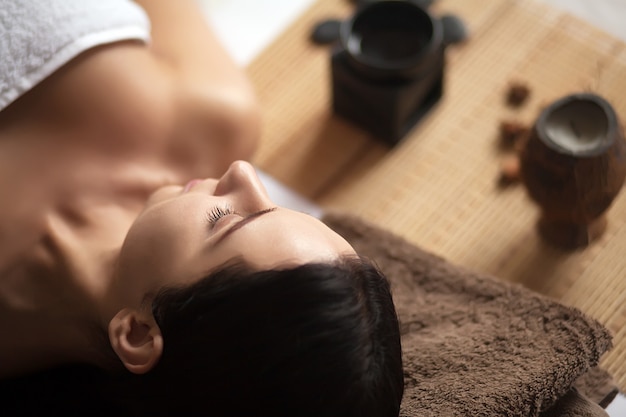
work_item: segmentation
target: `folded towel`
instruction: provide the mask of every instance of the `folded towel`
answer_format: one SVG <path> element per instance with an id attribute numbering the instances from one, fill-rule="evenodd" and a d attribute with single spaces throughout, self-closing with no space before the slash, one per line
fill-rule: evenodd
<path id="1" fill-rule="evenodd" d="M 579 378 L 596 366 L 602 354 L 611 347 L 611 336 L 602 325 L 575 309 L 560 304 L 521 287 L 457 267 L 387 232 L 348 215 L 329 214 L 323 219 L 328 225 L 346 238 L 359 253 L 375 261 L 390 280 L 401 324 L 406 389 L 401 412 L 401 416 L 541 416 L 606 415 L 598 405 L 581 405 L 587 400 L 571 389 L 575 385 L 606 407 L 617 392 L 607 373 L 595 369 L 588 377 Z M 580 414 L 571 414 L 583 409 Z"/>
<path id="2" fill-rule="evenodd" d="M 594 417 L 607 416 L 607 415 L 603 408 L 593 402 L 588 400 L 585 395 L 581 394 L 577 389 L 572 389 L 562 397 L 547 411 L 541 414 L 542 417 Z"/>
<path id="3" fill-rule="evenodd" d="M 149 20 L 141 8 L 128 0 L 47 0 L 43 1 L 11 0 L 0 0 L 0 111 L 80 53 L 96 46 L 123 40 L 134 40 L 149 41 Z"/>

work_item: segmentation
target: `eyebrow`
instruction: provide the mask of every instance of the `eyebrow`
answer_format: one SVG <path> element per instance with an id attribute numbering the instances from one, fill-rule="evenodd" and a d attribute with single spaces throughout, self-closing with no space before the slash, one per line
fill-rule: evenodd
<path id="1" fill-rule="evenodd" d="M 278 207 L 271 207 L 273 208 L 264 209 L 247 215 L 240 220 L 234 224 L 227 230 L 214 242 L 213 246 L 218 244 L 224 240 L 233 233 L 246 225 L 252 221 L 256 219 L 265 214 L 275 211 Z"/>

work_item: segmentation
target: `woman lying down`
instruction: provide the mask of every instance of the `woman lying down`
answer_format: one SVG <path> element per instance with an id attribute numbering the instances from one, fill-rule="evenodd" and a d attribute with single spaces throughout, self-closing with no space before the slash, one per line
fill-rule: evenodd
<path id="1" fill-rule="evenodd" d="M 348 243 L 321 222 L 305 214 L 276 206 L 268 197 L 252 166 L 244 161 L 252 156 L 259 133 L 259 116 L 251 86 L 212 35 L 194 1 L 55 0 L 47 2 L 0 0 L 0 109 L 0 367 L 2 408 L 28 414 L 33 407 L 58 407 L 59 415 L 109 413 L 113 415 L 308 416 L 397 416 L 404 387 L 398 323 L 386 279 L 371 263 L 359 257 Z"/>

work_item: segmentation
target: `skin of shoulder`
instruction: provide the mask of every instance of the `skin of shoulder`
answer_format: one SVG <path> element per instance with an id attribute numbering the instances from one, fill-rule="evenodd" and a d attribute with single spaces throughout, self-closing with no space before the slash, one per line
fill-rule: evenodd
<path id="1" fill-rule="evenodd" d="M 147 12 L 151 22 L 151 41 L 147 44 L 131 41 L 119 42 L 94 48 L 78 56 L 0 113 L 0 138 L 30 136 L 49 137 L 56 141 L 74 137 L 81 146 L 96 146 L 98 150 L 129 157 L 150 155 L 167 167 L 188 167 L 181 175 L 194 177 L 221 176 L 233 160 L 251 158 L 256 148 L 260 129 L 260 114 L 253 88 L 244 71 L 230 57 L 220 44 L 193 0 L 176 1 L 152 0 L 136 2 Z"/>

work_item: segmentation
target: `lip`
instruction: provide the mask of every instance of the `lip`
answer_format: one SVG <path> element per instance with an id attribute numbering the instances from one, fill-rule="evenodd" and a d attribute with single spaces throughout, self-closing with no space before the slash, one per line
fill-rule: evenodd
<path id="1" fill-rule="evenodd" d="M 184 186 L 183 193 L 185 193 L 191 190 L 194 186 L 202 181 L 201 179 L 194 179 L 190 181 Z"/>

